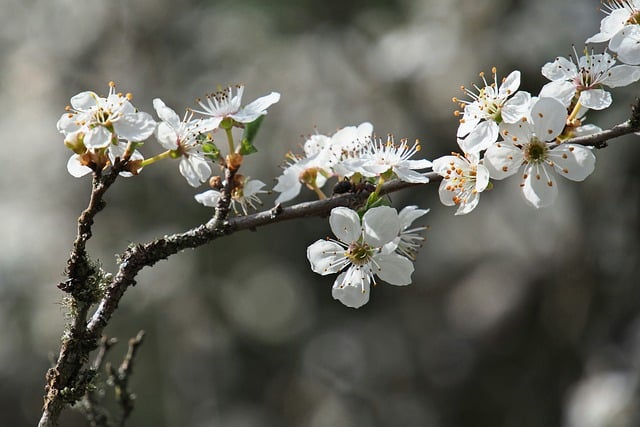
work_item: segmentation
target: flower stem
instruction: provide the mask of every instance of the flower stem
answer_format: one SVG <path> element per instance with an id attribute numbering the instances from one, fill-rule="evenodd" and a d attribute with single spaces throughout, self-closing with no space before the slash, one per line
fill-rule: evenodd
<path id="1" fill-rule="evenodd" d="M 153 157 L 146 159 L 141 162 L 141 167 L 143 167 L 147 166 L 156 162 L 167 158 L 171 156 L 171 154 L 172 150 L 168 150 L 166 151 Z"/>
<path id="2" fill-rule="evenodd" d="M 231 127 L 225 127 L 225 131 L 227 136 L 227 139 L 229 147 L 229 152 L 230 154 L 235 152 L 235 148 L 233 136 Z"/>
<path id="3" fill-rule="evenodd" d="M 571 126 L 576 118 L 582 106 L 580 102 L 578 101 L 577 101 L 571 113 L 568 117 L 567 120 L 567 124 Z"/>

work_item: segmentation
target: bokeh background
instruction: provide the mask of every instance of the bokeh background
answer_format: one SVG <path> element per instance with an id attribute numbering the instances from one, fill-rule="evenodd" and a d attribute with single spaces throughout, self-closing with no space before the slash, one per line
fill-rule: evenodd
<path id="1" fill-rule="evenodd" d="M 137 357 L 132 387 L 139 397 L 129 426 L 315 427 L 640 426 L 637 405 L 640 350 L 640 180 L 638 136 L 618 139 L 599 152 L 596 172 L 583 183 L 560 182 L 560 197 L 553 207 L 536 211 L 526 206 L 515 179 L 497 183 L 472 214 L 461 218 L 439 203 L 435 184 L 392 196 L 394 203 L 432 208 L 422 223 L 430 226 L 410 287 L 376 286 L 368 306 L 354 311 L 331 299 L 332 278 L 311 273 L 304 253 L 308 244 L 331 233 L 326 219 L 310 219 L 239 233 L 194 251 L 186 251 L 141 272 L 137 286 L 129 290 L 106 333 L 122 342 L 109 354 L 115 363 L 124 355 L 126 340 L 143 328 L 148 336 Z M 66 315 L 58 288 L 75 232 L 75 222 L 90 193 L 90 178 L 74 179 L 65 170 L 68 152 L 55 125 L 70 97 L 85 89 L 105 94 L 110 79 L 124 92 L 133 92 L 136 107 L 153 114 L 152 99 L 158 96 L 179 112 L 219 86 L 244 82 L 246 102 L 274 90 L 282 94 L 281 102 L 271 108 L 257 141 L 260 153 L 247 159 L 243 172 L 272 185 L 288 150 L 297 150 L 309 132 L 333 133 L 339 127 L 371 121 L 378 134 L 420 139 L 427 159 L 456 150 L 452 96 L 460 96 L 459 86 L 479 83 L 478 72 L 497 66 L 500 77 L 517 68 L 523 72 L 523 88 L 536 93 L 544 82 L 539 67 L 559 55 L 567 56 L 599 29 L 600 2 L 564 0 L 370 0 L 175 1 L 165 0 L 0 0 L 0 424 L 8 426 L 35 425 L 40 416 L 45 372 L 58 350 Z M 212 212 L 192 200 L 195 192 L 177 172 L 177 165 L 166 162 L 148 168 L 137 178 L 120 180 L 107 196 L 108 207 L 98 216 L 89 250 L 111 272 L 126 245 L 190 228 L 208 219 Z M 614 91 L 614 108 L 589 117 L 603 128 L 625 120 L 640 85 Z M 88 425 L 79 414 L 68 410 L 61 419 L 64 426 Z M 161 151 L 152 139 L 142 150 L 150 156 Z M 265 207 L 271 207 L 275 196 L 265 196 Z"/>

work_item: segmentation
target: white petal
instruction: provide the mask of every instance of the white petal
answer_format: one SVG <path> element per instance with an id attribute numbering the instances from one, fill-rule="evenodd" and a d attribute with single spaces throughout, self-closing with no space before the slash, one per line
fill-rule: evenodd
<path id="1" fill-rule="evenodd" d="M 380 206 L 368 210 L 364 215 L 362 221 L 364 232 L 364 239 L 366 243 L 376 247 L 380 247 L 397 237 L 401 226 L 399 218 L 396 210 L 388 206 Z"/>
<path id="2" fill-rule="evenodd" d="M 177 130 L 180 126 L 181 121 L 180 117 L 176 114 L 174 110 L 169 107 L 159 98 L 155 98 L 153 101 L 153 105 L 159 118 L 163 121 L 167 123 L 172 128 Z"/>
<path id="3" fill-rule="evenodd" d="M 268 95 L 261 97 L 244 107 L 236 113 L 229 116 L 241 123 L 248 123 L 252 122 L 261 116 L 267 114 L 266 108 L 279 101 L 281 95 L 277 92 L 273 92 Z"/>
<path id="4" fill-rule="evenodd" d="M 428 213 L 430 209 L 420 209 L 414 205 L 410 205 L 412 206 L 407 206 L 402 209 L 398 214 L 399 219 L 401 224 L 401 229 L 407 229 L 416 219 L 421 217 Z"/>
<path id="5" fill-rule="evenodd" d="M 589 108 L 595 110 L 601 110 L 606 108 L 610 106 L 612 102 L 611 94 L 603 89 L 591 89 L 581 92 L 579 100 L 584 107 Z"/>
<path id="6" fill-rule="evenodd" d="M 369 301 L 370 287 L 368 280 L 365 281 L 359 286 L 355 283 L 344 284 L 344 279 L 347 274 L 346 272 L 340 274 L 335 281 L 332 290 L 332 295 L 334 299 L 338 300 L 346 306 L 352 308 L 358 308 L 364 305 Z"/>
<path id="7" fill-rule="evenodd" d="M 456 192 L 448 188 L 449 184 L 448 180 L 443 180 L 439 187 L 439 196 L 442 204 L 446 206 L 453 206 L 457 204 L 454 201 L 454 196 L 456 196 Z"/>
<path id="8" fill-rule="evenodd" d="M 206 206 L 211 207 L 216 207 L 220 196 L 220 192 L 215 190 L 209 190 L 202 193 L 196 194 L 194 197 L 198 202 Z"/>
<path id="9" fill-rule="evenodd" d="M 531 113 L 532 120 L 534 121 L 534 127 L 536 135 L 541 139 L 545 141 L 551 141 L 563 131 L 566 123 L 567 115 L 567 111 L 565 107 L 561 102 L 554 98 L 540 98 L 533 107 Z"/>
<path id="10" fill-rule="evenodd" d="M 636 66 L 628 65 L 620 65 L 610 68 L 606 77 L 602 79 L 602 83 L 610 87 L 621 87 L 626 86 L 640 79 L 640 67 Z"/>
<path id="11" fill-rule="evenodd" d="M 319 240 L 311 244 L 307 249 L 307 257 L 310 263 L 312 271 L 321 275 L 326 275 L 339 272 L 346 264 L 342 261 L 345 260 L 345 249 L 336 243 L 328 240 Z"/>
<path id="12" fill-rule="evenodd" d="M 299 180 L 300 169 L 294 165 L 287 168 L 277 179 L 277 183 L 273 190 L 281 193 L 275 201 L 275 205 L 294 199 L 299 193 L 302 186 Z"/>
<path id="13" fill-rule="evenodd" d="M 207 180 L 211 174 L 211 169 L 208 163 L 204 159 L 193 156 L 187 157 L 183 157 L 180 159 L 179 168 L 180 173 L 184 176 L 191 187 L 198 187 L 203 182 Z"/>
<path id="14" fill-rule="evenodd" d="M 576 92 L 576 87 L 572 82 L 559 80 L 557 81 L 553 81 L 548 83 L 543 86 L 539 94 L 539 98 L 554 98 L 561 102 L 567 108 L 571 103 Z"/>
<path id="15" fill-rule="evenodd" d="M 111 142 L 112 137 L 112 133 L 103 126 L 97 126 L 87 130 L 83 141 L 86 147 L 90 149 L 97 149 L 107 147 Z"/>
<path id="16" fill-rule="evenodd" d="M 520 71 L 516 70 L 510 73 L 504 80 L 501 84 L 498 91 L 499 96 L 503 98 L 512 94 L 516 92 L 520 85 L 521 75 Z"/>
<path id="17" fill-rule="evenodd" d="M 595 167 L 595 156 L 591 149 L 580 145 L 568 144 L 561 144 L 561 145 L 549 151 L 548 157 L 554 162 L 555 169 L 563 176 L 574 181 L 582 181 L 592 173 Z"/>
<path id="18" fill-rule="evenodd" d="M 379 254 L 374 257 L 373 266 L 373 271 L 379 278 L 392 285 L 397 285 L 399 286 L 411 284 L 411 276 L 414 270 L 414 265 L 409 259 L 396 253 L 392 253 L 390 254 Z"/>
<path id="19" fill-rule="evenodd" d="M 519 121 L 515 123 L 504 123 L 504 122 L 500 124 L 500 133 L 504 140 L 507 142 L 515 144 L 520 144 L 525 143 L 530 140 L 533 134 L 533 125 L 528 121 Z"/>
<path id="20" fill-rule="evenodd" d="M 96 106 L 100 97 L 95 93 L 91 91 L 86 91 L 78 94 L 72 97 L 70 101 L 71 106 L 76 110 L 85 111 L 91 108 Z"/>
<path id="21" fill-rule="evenodd" d="M 92 172 L 92 169 L 87 166 L 83 165 L 80 160 L 80 156 L 74 153 L 69 159 L 67 163 L 67 169 L 69 173 L 73 176 L 77 178 L 84 176 Z"/>
<path id="22" fill-rule="evenodd" d="M 466 201 L 460 203 L 458 208 L 455 213 L 455 215 L 465 215 L 469 213 L 475 209 L 479 202 L 480 193 L 470 193 L 466 199 Z"/>
<path id="23" fill-rule="evenodd" d="M 618 60 L 626 64 L 635 65 L 640 64 L 640 25 L 628 25 L 616 33 L 611 39 L 609 45 L 609 49 L 617 53 L 618 57 Z"/>
<path id="24" fill-rule="evenodd" d="M 462 150 L 466 153 L 477 153 L 486 149 L 498 139 L 499 129 L 497 123 L 491 120 L 488 120 L 481 123 L 474 128 L 465 139 L 459 139 L 458 142 Z"/>
<path id="25" fill-rule="evenodd" d="M 486 151 L 484 159 L 484 165 L 492 178 L 500 180 L 510 176 L 516 173 L 524 161 L 524 156 L 522 150 L 507 142 L 498 142 L 492 146 Z"/>
<path id="26" fill-rule="evenodd" d="M 401 181 L 413 183 L 429 183 L 429 178 L 422 174 L 411 169 L 405 168 L 394 168 L 393 170 L 397 176 Z"/>
<path id="27" fill-rule="evenodd" d="M 156 138 L 161 145 L 166 149 L 170 150 L 174 150 L 178 148 L 178 136 L 173 127 L 164 122 L 160 122 L 155 130 Z"/>
<path id="28" fill-rule="evenodd" d="M 357 212 L 345 207 L 339 207 L 332 209 L 329 220 L 331 229 L 335 236 L 342 242 L 349 243 L 356 241 L 360 238 L 362 232 L 361 227 L 360 218 Z"/>
<path id="29" fill-rule="evenodd" d="M 122 117 L 113 124 L 115 130 L 119 137 L 132 141 L 140 142 L 145 140 L 152 135 L 156 127 L 156 123 L 148 113 L 142 112 L 136 112 L 138 113 L 128 114 Z"/>
<path id="30" fill-rule="evenodd" d="M 476 167 L 476 188 L 475 188 L 478 193 L 484 191 L 487 187 L 489 183 L 490 174 L 488 169 L 482 164 L 478 164 Z"/>
<path id="31" fill-rule="evenodd" d="M 558 192 L 556 183 L 546 167 L 538 164 L 528 166 L 525 170 L 525 177 L 522 184 L 523 193 L 527 201 L 533 206 L 537 208 L 549 206 L 555 201 Z"/>
<path id="32" fill-rule="evenodd" d="M 575 64 L 569 60 L 563 57 L 558 57 L 552 62 L 546 63 L 542 68 L 542 74 L 548 79 L 552 81 L 559 80 L 571 80 L 577 73 L 577 69 Z"/>
<path id="33" fill-rule="evenodd" d="M 502 118 L 505 123 L 515 123 L 519 121 L 523 118 L 528 118 L 532 102 L 530 93 L 523 91 L 518 91 L 515 95 L 505 102 L 501 110 L 501 114 Z"/>

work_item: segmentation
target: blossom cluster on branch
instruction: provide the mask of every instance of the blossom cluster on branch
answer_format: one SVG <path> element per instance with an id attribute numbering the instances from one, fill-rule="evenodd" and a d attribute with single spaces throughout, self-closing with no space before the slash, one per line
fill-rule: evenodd
<path id="1" fill-rule="evenodd" d="M 197 100 L 198 108 L 187 108 L 182 118 L 159 98 L 152 100 L 157 118 L 134 107 L 131 94 L 118 93 L 112 81 L 106 97 L 89 90 L 75 95 L 56 125 L 72 154 L 67 163 L 67 170 L 73 177 L 93 176 L 90 204 L 78 220 L 78 233 L 67 267 L 67 279 L 58 286 L 70 295 L 73 315 L 55 367 L 49 370 L 41 426 L 55 425 L 61 409 L 87 395 L 95 371 L 85 367 L 90 352 L 98 348 L 98 340 L 127 288 L 134 284 L 137 272 L 186 248 L 194 248 L 243 229 L 311 215 L 329 216 L 329 225 L 335 237 L 318 240 L 308 246 L 306 255 L 313 272 L 322 275 L 337 274 L 332 290 L 333 297 L 349 307 L 358 308 L 369 302 L 371 287 L 379 280 L 398 286 L 411 284 L 417 252 L 424 241 L 425 226 L 412 224 L 430 211 L 413 205 L 395 209 L 386 194 L 411 186 L 439 182 L 439 198 L 445 206 L 457 206 L 456 215 L 468 214 L 478 206 L 480 194 L 494 187 L 495 182 L 517 174 L 524 199 L 535 209 L 551 205 L 558 196 L 556 174 L 573 181 L 583 181 L 595 170 L 595 148 L 610 138 L 640 131 L 640 106 L 636 105 L 630 119 L 606 131 L 587 120 L 588 111 L 609 108 L 614 100 L 608 88 L 624 87 L 640 80 L 640 0 L 615 0 L 606 2 L 599 32 L 585 41 L 588 46 L 570 58 L 558 57 L 542 66 L 541 74 L 549 80 L 536 95 L 519 89 L 522 76 L 517 69 L 500 80 L 494 67 L 488 80 L 481 72 L 482 84 L 462 89 L 467 99 L 452 98 L 459 106 L 458 151 L 432 160 L 420 158 L 422 143 L 388 135 L 384 139 L 375 134 L 371 122 L 343 127 L 331 135 L 313 134 L 303 144 L 303 154 L 290 153 L 273 190 L 277 194 L 273 207 L 257 214 L 248 213 L 262 204 L 261 197 L 269 193 L 264 182 L 239 173 L 245 157 L 256 153 L 255 138 L 268 109 L 280 100 L 280 94 L 274 91 L 243 106 L 244 85 L 226 87 Z M 179 172 L 191 187 L 210 187 L 194 196 L 196 201 L 214 209 L 211 220 L 191 230 L 129 247 L 122 255 L 117 274 L 106 273 L 87 255 L 86 246 L 96 214 L 105 207 L 104 195 L 119 176 L 132 177 L 163 160 L 176 160 Z M 153 135 L 163 151 L 146 159 L 139 148 Z M 300 194 L 306 187 L 320 200 L 282 207 Z M 589 44 L 608 43 L 607 48 L 597 52 Z M 230 219 L 231 210 L 238 216 Z"/>
<path id="2" fill-rule="evenodd" d="M 338 273 L 332 296 L 350 307 L 359 307 L 368 301 L 370 288 L 376 277 L 393 284 L 409 284 L 416 251 L 424 237 L 419 234 L 424 226 L 405 232 L 410 223 L 427 212 L 414 206 L 397 211 L 380 192 L 383 184 L 393 179 L 416 184 L 429 183 L 428 169 L 440 175 L 439 197 L 444 206 L 457 206 L 456 215 L 468 214 L 478 206 L 481 193 L 494 187 L 494 182 L 517 174 L 525 201 L 537 208 L 551 205 L 558 196 L 556 174 L 574 181 L 584 181 L 596 168 L 593 147 L 572 142 L 578 138 L 601 133 L 601 128 L 587 121 L 588 110 L 602 110 L 612 105 L 613 99 L 607 88 L 626 86 L 640 80 L 640 61 L 638 11 L 636 1 L 614 1 L 607 4 L 599 33 L 588 39 L 587 43 L 609 42 L 608 49 L 598 53 L 585 47 L 583 53 L 570 58 L 558 57 L 541 67 L 542 75 L 550 80 L 536 95 L 520 90 L 521 74 L 517 69 L 500 80 L 494 67 L 490 80 L 481 72 L 482 84 L 469 89 L 462 87 L 467 99 L 452 98 L 460 107 L 456 140 L 460 150 L 433 160 L 415 158 L 422 148 L 420 141 L 396 140 L 392 134 L 382 139 L 375 134 L 371 123 L 342 127 L 332 135 L 314 134 L 305 139 L 302 154 L 290 153 L 272 191 L 279 193 L 275 200 L 277 206 L 295 199 L 304 187 L 313 191 L 319 199 L 327 199 L 326 184 L 333 178 L 332 194 L 356 191 L 368 191 L 366 203 L 357 210 L 340 207 L 331 212 L 330 223 L 337 240 L 318 241 L 310 246 L 307 255 L 313 271 L 320 274 Z M 74 152 L 67 165 L 70 174 L 79 177 L 92 173 L 98 176 L 117 161 L 123 162 L 119 175 L 132 176 L 160 160 L 177 158 L 179 171 L 193 188 L 208 182 L 210 189 L 195 195 L 195 201 L 215 209 L 218 219 L 225 219 L 230 208 L 237 214 L 247 214 L 262 204 L 260 197 L 268 193 L 265 182 L 238 173 L 244 157 L 257 152 L 254 139 L 268 108 L 280 100 L 280 93 L 273 92 L 242 106 L 243 86 L 228 87 L 197 100 L 199 108 L 187 108 L 182 118 L 159 98 L 152 100 L 159 122 L 149 114 L 137 110 L 131 103 L 131 94 L 116 93 L 115 84 L 110 83 L 108 96 L 102 97 L 91 91 L 82 92 L 72 98 L 66 113 L 58 120 L 58 128 L 65 136 L 65 145 Z M 165 151 L 146 160 L 138 149 L 152 134 Z M 236 140 L 234 129 L 244 130 L 240 140 Z M 219 133 L 227 141 L 220 146 Z M 214 173 L 215 165 L 219 165 L 220 175 Z M 401 245 L 411 239 L 411 248 Z"/>

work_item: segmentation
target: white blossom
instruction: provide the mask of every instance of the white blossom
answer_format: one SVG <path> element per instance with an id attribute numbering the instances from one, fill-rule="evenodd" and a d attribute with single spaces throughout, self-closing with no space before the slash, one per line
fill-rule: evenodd
<path id="1" fill-rule="evenodd" d="M 419 142 L 415 141 L 413 145 L 409 145 L 408 141 L 404 139 L 399 144 L 395 144 L 393 136 L 389 135 L 386 143 L 381 139 L 377 138 L 367 145 L 359 152 L 355 158 L 351 158 L 343 162 L 343 166 L 352 173 L 359 173 L 366 177 L 372 177 L 379 176 L 386 173 L 391 172 L 399 179 L 406 182 L 419 183 L 425 183 L 429 182 L 428 177 L 416 171 L 433 166 L 430 161 L 425 159 L 411 160 L 409 159 L 421 150 Z"/>
<path id="2" fill-rule="evenodd" d="M 236 205 L 239 205 L 240 209 L 244 215 L 247 215 L 249 208 L 256 209 L 256 205 L 262 204 L 258 194 L 265 194 L 268 192 L 262 189 L 265 185 L 261 180 L 252 180 L 247 178 L 243 180 L 242 185 L 234 188 L 231 194 L 231 207 L 237 215 L 239 211 Z M 216 207 L 221 195 L 220 191 L 212 189 L 195 195 L 194 198 L 200 203 L 208 207 Z"/>
<path id="3" fill-rule="evenodd" d="M 552 97 L 558 99 L 567 107 L 571 105 L 574 98 L 578 94 L 578 101 L 583 106 L 590 109 L 599 110 L 609 107 L 612 101 L 610 93 L 604 90 L 601 86 L 616 87 L 626 86 L 640 79 L 640 67 L 629 65 L 615 65 L 616 60 L 606 52 L 602 54 L 588 54 L 577 58 L 577 65 L 571 60 L 561 57 L 556 58 L 553 62 L 549 62 L 542 67 L 542 74 L 550 80 L 541 90 L 540 97 Z"/>
<path id="4" fill-rule="evenodd" d="M 226 89 L 207 95 L 204 100 L 197 100 L 203 110 L 192 110 L 198 113 L 211 117 L 214 121 L 214 128 L 217 128 L 225 118 L 230 118 L 239 123 L 250 123 L 254 121 L 259 117 L 267 114 L 267 108 L 280 100 L 280 93 L 273 92 L 257 99 L 244 107 L 241 105 L 244 89 L 244 85 L 235 86 L 236 93 L 234 95 L 234 87 L 229 87 Z"/>
<path id="5" fill-rule="evenodd" d="M 582 181 L 594 171 L 595 157 L 589 148 L 573 144 L 558 144 L 552 141 L 564 130 L 566 118 L 566 108 L 555 98 L 540 98 L 531 111 L 534 122 L 521 122 L 511 125 L 504 125 L 502 133 L 504 140 L 493 145 L 485 152 L 484 163 L 492 178 L 500 180 L 523 170 L 522 180 L 520 185 L 527 202 L 537 208 L 551 205 L 557 196 L 557 187 L 552 170 L 567 178 L 576 181 Z"/>
<path id="6" fill-rule="evenodd" d="M 412 262 L 407 258 L 395 252 L 395 245 L 388 246 L 399 236 L 402 224 L 396 210 L 386 205 L 368 210 L 361 219 L 356 211 L 343 207 L 333 208 L 329 220 L 332 231 L 338 240 L 318 240 L 307 248 L 307 257 L 313 271 L 322 275 L 340 273 L 334 283 L 332 291 L 333 297 L 349 307 L 357 308 L 367 303 L 369 299 L 370 285 L 375 283 L 375 276 L 393 285 L 408 285 L 411 281 L 411 275 L 414 269 Z"/>
<path id="7" fill-rule="evenodd" d="M 481 163 L 479 155 L 472 153 L 467 153 L 463 156 L 457 153 L 453 153 L 452 155 L 444 156 L 433 161 L 433 170 L 443 177 L 439 187 L 439 196 L 442 203 L 446 206 L 458 206 L 455 215 L 462 215 L 470 213 L 479 204 L 480 193 L 484 191 L 489 185 L 489 172 L 485 166 Z"/>
<path id="8" fill-rule="evenodd" d="M 640 64 L 640 0 L 611 0 L 603 4 L 606 17 L 601 20 L 600 28 L 600 32 L 587 39 L 585 43 L 599 43 L 609 41 L 609 49 L 617 54 L 617 58 L 622 62 L 627 64 L 636 65 Z"/>

